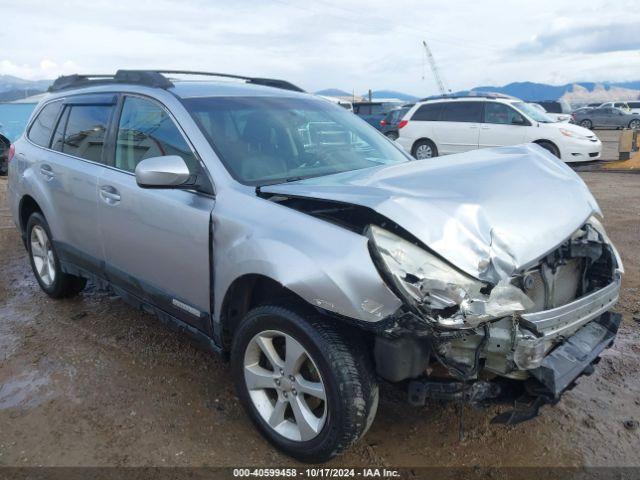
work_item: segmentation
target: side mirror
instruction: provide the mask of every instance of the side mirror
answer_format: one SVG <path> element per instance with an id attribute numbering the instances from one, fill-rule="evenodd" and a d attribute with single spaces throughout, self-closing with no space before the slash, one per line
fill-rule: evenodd
<path id="1" fill-rule="evenodd" d="M 522 117 L 518 116 L 512 118 L 512 125 L 525 125 L 525 119 Z"/>
<path id="2" fill-rule="evenodd" d="M 135 176 L 138 185 L 143 188 L 178 188 L 186 183 L 189 179 L 191 175 L 187 166 L 183 159 L 179 156 L 175 155 L 170 155 L 166 156 L 154 157 L 145 159 L 138 163 L 135 170 Z"/>

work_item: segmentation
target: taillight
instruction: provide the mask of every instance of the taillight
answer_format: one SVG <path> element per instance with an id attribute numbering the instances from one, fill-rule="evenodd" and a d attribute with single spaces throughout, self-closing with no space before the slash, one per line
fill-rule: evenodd
<path id="1" fill-rule="evenodd" d="M 407 125 L 408 124 L 408 120 L 401 120 L 398 125 L 398 129 L 400 129 Z"/>
<path id="2" fill-rule="evenodd" d="M 9 163 L 13 158 L 15 154 L 15 148 L 14 144 L 11 144 L 9 148 L 8 155 L 7 159 Z"/>
<path id="3" fill-rule="evenodd" d="M 380 126 L 385 126 L 387 124 L 386 120 L 382 120 L 378 123 L 380 123 Z"/>

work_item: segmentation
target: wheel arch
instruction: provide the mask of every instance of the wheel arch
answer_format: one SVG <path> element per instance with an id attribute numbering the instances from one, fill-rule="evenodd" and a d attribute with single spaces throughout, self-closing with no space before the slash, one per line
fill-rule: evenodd
<path id="1" fill-rule="evenodd" d="M 20 230 L 24 240 L 26 233 L 26 229 L 29 218 L 34 212 L 38 212 L 45 216 L 42 209 L 36 200 L 30 195 L 26 194 L 21 199 L 19 205 L 19 216 Z"/>
<path id="2" fill-rule="evenodd" d="M 224 296 L 220 313 L 219 324 L 219 337 L 222 348 L 226 351 L 230 349 L 234 334 L 246 314 L 255 307 L 271 302 L 291 301 L 297 303 L 303 304 L 307 302 L 294 292 L 269 276 L 254 273 L 243 275 L 235 279 L 228 288 Z"/>
<path id="3" fill-rule="evenodd" d="M 559 159 L 561 154 L 561 150 L 557 143 L 551 140 L 545 138 L 542 138 L 534 140 L 531 142 L 542 146 L 541 144 L 545 143 L 549 144 L 555 148 L 558 153 Z"/>

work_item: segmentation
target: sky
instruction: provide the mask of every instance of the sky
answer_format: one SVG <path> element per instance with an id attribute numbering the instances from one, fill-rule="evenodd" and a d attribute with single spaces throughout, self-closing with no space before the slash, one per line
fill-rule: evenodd
<path id="1" fill-rule="evenodd" d="M 64 0 L 48 1 L 26 0 L 0 0 L 0 73 L 31 79 L 49 79 L 69 73 L 111 73 L 120 68 L 155 68 L 203 70 L 287 79 L 309 91 L 332 87 L 359 94 L 371 89 L 392 89 L 420 96 L 437 93 L 437 87 L 422 48 L 422 39 L 428 42 L 445 85 L 450 91 L 522 81 L 562 84 L 577 81 L 611 81 L 640 80 L 640 11 L 637 0 L 487 0 L 479 1 L 383 0 L 181 0 Z"/>

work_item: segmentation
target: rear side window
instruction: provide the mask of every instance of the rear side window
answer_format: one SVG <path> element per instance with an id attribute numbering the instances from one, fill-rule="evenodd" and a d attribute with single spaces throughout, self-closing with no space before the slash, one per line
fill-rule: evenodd
<path id="1" fill-rule="evenodd" d="M 416 121 L 438 121 L 440 113 L 443 103 L 433 103 L 431 104 L 426 104 L 419 107 L 413 115 L 411 120 Z"/>
<path id="2" fill-rule="evenodd" d="M 451 102 L 449 103 L 442 103 L 443 107 L 440 116 L 440 121 L 459 122 L 481 122 L 482 116 L 482 102 Z"/>
<path id="3" fill-rule="evenodd" d="M 631 108 L 640 108 L 640 102 L 628 102 L 628 106 Z"/>
<path id="4" fill-rule="evenodd" d="M 46 105 L 38 114 L 29 130 L 28 137 L 32 142 L 40 146 L 49 147 L 52 132 L 55 123 L 57 119 L 61 104 L 60 102 L 53 102 Z"/>
<path id="5" fill-rule="evenodd" d="M 101 162 L 107 126 L 111 115 L 113 111 L 113 106 L 109 105 L 74 105 L 69 108 L 62 144 L 62 152 L 91 161 L 97 162 Z"/>
<path id="6" fill-rule="evenodd" d="M 195 173 L 199 170 L 198 161 L 178 127 L 162 107 L 154 102 L 135 97 L 127 97 L 124 103 L 118 129 L 116 148 L 115 167 L 133 173 L 138 163 L 144 159 L 154 157 L 170 155 L 178 155 L 184 160 L 191 172 Z"/>
<path id="7" fill-rule="evenodd" d="M 524 117 L 510 106 L 501 103 L 491 102 L 486 102 L 484 123 L 514 125 L 520 125 L 525 123 Z"/>

